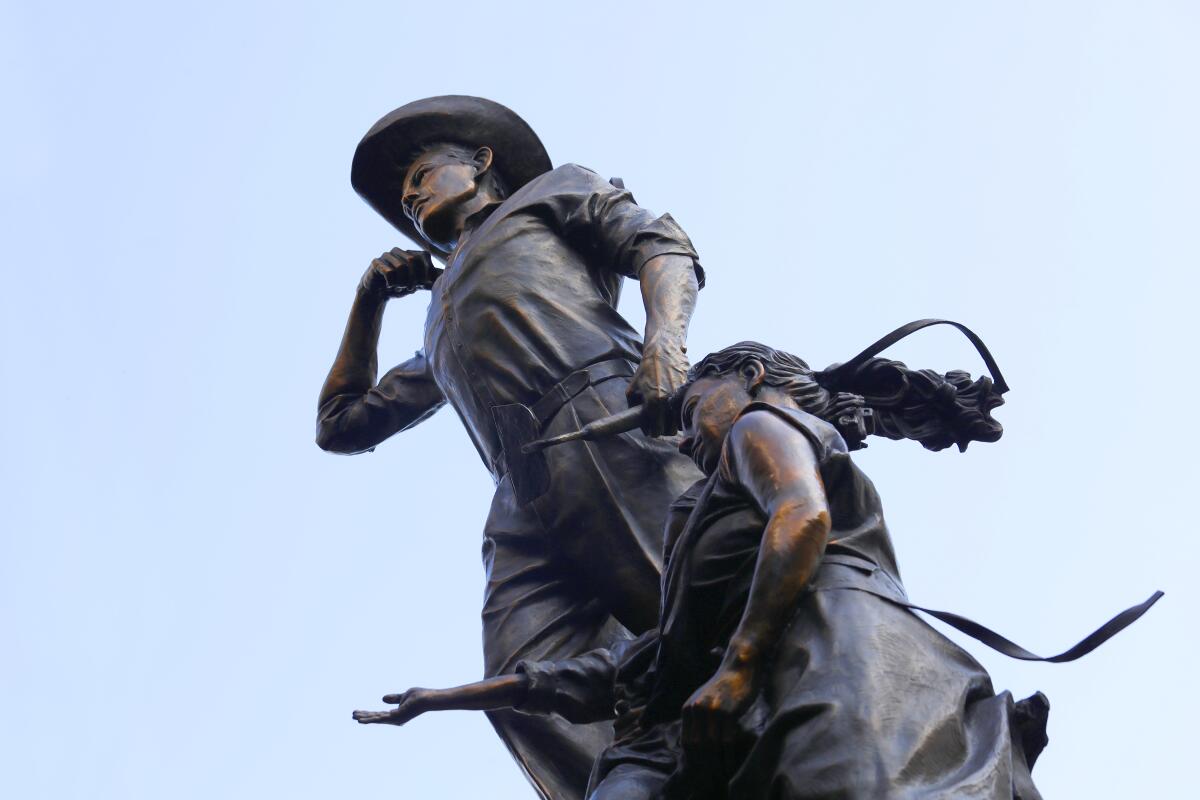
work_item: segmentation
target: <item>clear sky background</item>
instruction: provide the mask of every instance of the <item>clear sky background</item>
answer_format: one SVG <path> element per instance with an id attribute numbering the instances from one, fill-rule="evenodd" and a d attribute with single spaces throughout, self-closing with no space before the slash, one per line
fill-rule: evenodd
<path id="1" fill-rule="evenodd" d="M 693 355 L 752 337 L 828 365 L 909 319 L 940 315 L 968 323 L 987 340 L 1012 386 L 1000 443 L 932 454 L 913 443 L 874 442 L 859 460 L 881 489 L 911 598 L 970 615 L 1042 653 L 1067 647 L 1113 613 L 1161 588 L 1168 595 L 1145 619 L 1080 663 L 1020 665 L 953 634 L 990 669 L 997 688 L 1051 697 L 1050 744 L 1034 773 L 1047 798 L 1191 797 L 1195 792 L 1197 557 L 1195 304 L 1200 174 L 1200 14 L 1191 2 L 693 3 L 15 3 L 0 2 L 0 263 L 0 367 L 0 796 L 16 798 L 140 798 L 533 797 L 481 714 L 430 715 L 403 729 L 358 727 L 349 714 L 409 685 L 451 685 L 479 678 L 480 531 L 493 486 L 450 410 L 364 456 L 335 458 L 312 444 L 316 395 L 336 349 L 356 282 L 372 257 L 405 241 L 350 190 L 348 166 L 358 138 L 386 111 L 421 96 L 469 92 L 507 103 L 536 128 L 556 163 L 576 162 L 624 179 L 644 206 L 673 214 L 697 244 L 710 277 L 691 330 Z M 892 351 L 913 367 L 982 369 L 970 346 L 949 329 L 932 329 Z M 419 346 L 426 299 L 418 294 L 388 309 L 380 360 L 395 364 Z M 632 289 L 622 308 L 643 319 Z"/>

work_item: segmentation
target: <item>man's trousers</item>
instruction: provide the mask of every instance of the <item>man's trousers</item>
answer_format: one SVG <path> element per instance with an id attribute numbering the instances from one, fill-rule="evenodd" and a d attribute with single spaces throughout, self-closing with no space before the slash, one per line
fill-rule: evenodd
<path id="1" fill-rule="evenodd" d="M 678 453 L 675 438 L 651 439 L 636 431 L 592 442 L 574 442 L 545 450 L 551 479 L 549 491 L 525 506 L 519 505 L 508 476 L 499 483 L 484 531 L 483 556 L 487 579 L 482 616 L 486 676 L 512 673 L 519 661 L 567 659 L 645 630 L 657 624 L 663 532 L 671 502 L 702 476 L 690 460 Z M 489 712 L 489 719 L 542 797 L 551 800 L 582 800 L 594 760 L 613 737 L 610 723 L 573 725 L 558 717 L 539 717 L 511 711 Z M 544 435 L 556 435 L 578 429 L 584 423 L 626 409 L 626 377 L 598 382 L 570 400 L 546 423 Z"/>

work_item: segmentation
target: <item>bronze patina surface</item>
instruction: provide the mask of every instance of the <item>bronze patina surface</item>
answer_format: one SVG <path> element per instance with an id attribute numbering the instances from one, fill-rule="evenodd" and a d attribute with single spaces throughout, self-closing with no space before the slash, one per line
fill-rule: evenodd
<path id="1" fill-rule="evenodd" d="M 670 437 L 678 428 L 669 400 L 686 378 L 685 339 L 703 273 L 689 239 L 670 216 L 657 216 L 637 205 L 629 191 L 572 163 L 554 168 L 533 131 L 510 110 L 481 98 L 450 96 L 412 102 L 386 116 L 364 137 L 354 161 L 353 182 L 370 204 L 428 251 L 391 250 L 372 261 L 359 282 L 340 349 L 320 396 L 316 441 L 324 450 L 357 454 L 422 421 L 448 403 L 458 414 L 498 487 L 482 534 L 487 581 L 482 615 L 485 663 L 488 675 L 510 672 L 520 660 L 569 658 L 656 625 L 663 525 L 670 502 L 700 476 Z M 608 724 L 574 728 L 561 720 L 498 712 L 491 719 L 513 754 L 545 797 L 580 797 L 594 761 L 612 737 Z M 516 487 L 512 468 L 522 453 L 505 451 L 501 427 L 524 414 L 531 434 L 554 435 L 626 408 L 632 402 L 643 407 L 642 432 L 554 449 L 545 454 L 546 468 Z M 377 343 L 387 302 L 425 291 L 429 306 L 420 353 L 377 378 Z M 625 277 L 639 280 L 648 322 L 641 335 L 615 309 Z M 440 271 L 430 253 L 446 263 Z"/>
<path id="2" fill-rule="evenodd" d="M 352 167 L 352 184 L 375 209 L 425 250 L 393 249 L 373 260 L 359 282 L 340 349 L 320 395 L 316 441 L 327 451 L 361 454 L 448 405 L 457 413 L 497 486 L 482 536 L 486 583 L 482 621 L 486 679 L 453 689 L 414 689 L 384 697 L 391 711 L 353 713 L 358 722 L 402 725 L 428 710 L 483 709 L 541 797 L 558 800 L 827 800 L 831 798 L 974 798 L 1040 800 L 1030 772 L 1047 741 L 1048 700 L 1040 693 L 1016 703 L 968 653 L 913 613 L 923 611 L 1015 659 L 1057 662 L 1079 659 L 1140 617 L 1162 594 L 1124 611 L 1063 654 L 1042 658 L 970 619 L 909 602 L 876 488 L 849 456 L 872 436 L 916 441 L 933 451 L 999 440 L 1004 429 L 991 415 L 1009 389 L 984 341 L 960 323 L 928 318 L 900 327 L 846 362 L 817 371 L 795 355 L 746 341 L 707 356 L 689 371 L 686 334 L 704 274 L 689 239 L 673 219 L 643 210 L 621 183 L 572 164 L 554 167 L 533 130 L 511 110 L 482 98 L 446 96 L 412 102 L 381 119 L 361 142 Z M 990 375 L 914 370 L 879 353 L 914 331 L 945 323 L 971 340 Z M 421 351 L 377 380 L 376 349 L 386 303 L 421 292 L 430 293 Z M 639 280 L 647 320 L 644 332 L 635 331 L 616 310 L 624 278 Z"/>

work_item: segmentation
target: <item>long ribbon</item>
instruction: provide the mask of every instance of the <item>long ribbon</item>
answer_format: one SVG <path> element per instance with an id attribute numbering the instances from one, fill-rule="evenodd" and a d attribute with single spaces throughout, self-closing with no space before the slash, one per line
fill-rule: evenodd
<path id="1" fill-rule="evenodd" d="M 927 608 L 903 601 L 865 587 L 849 586 L 825 588 L 825 591 L 847 589 L 871 594 L 899 606 L 922 612 L 942 621 L 1004 655 L 1018 660 L 1057 663 L 1073 661 L 1091 652 L 1137 620 L 1165 594 L 1161 591 L 1156 591 L 1144 602 L 1120 612 L 1082 640 L 1067 650 L 1054 656 L 1044 657 L 1034 653 L 986 627 L 968 618 L 949 612 Z"/>

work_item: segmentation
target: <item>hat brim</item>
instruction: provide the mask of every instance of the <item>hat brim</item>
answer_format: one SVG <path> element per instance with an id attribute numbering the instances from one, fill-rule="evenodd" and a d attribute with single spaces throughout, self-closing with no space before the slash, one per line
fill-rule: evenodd
<path id="1" fill-rule="evenodd" d="M 403 182 L 410 164 L 423 147 L 438 143 L 454 143 L 473 148 L 488 146 L 493 150 L 493 167 L 511 193 L 553 167 L 542 143 L 527 123 L 507 107 L 486 99 L 468 96 L 449 95 L 422 99 L 398 108 L 382 118 L 369 130 L 357 147 L 352 164 L 351 183 L 356 192 L 376 211 L 409 238 L 443 256 L 432 243 L 426 241 L 403 211 L 401 204 Z"/>

